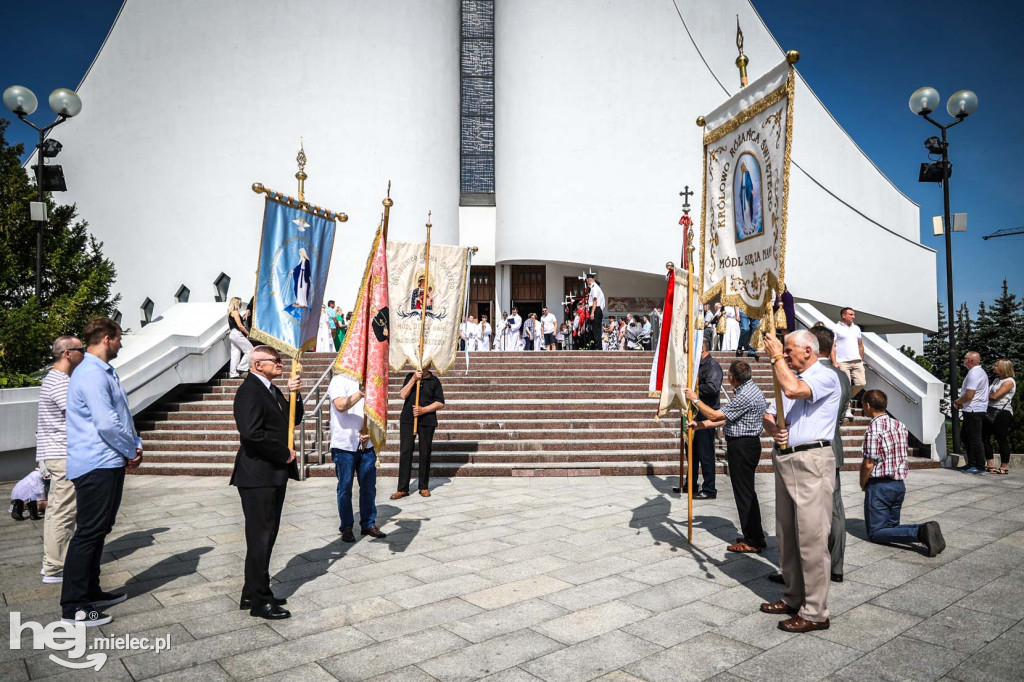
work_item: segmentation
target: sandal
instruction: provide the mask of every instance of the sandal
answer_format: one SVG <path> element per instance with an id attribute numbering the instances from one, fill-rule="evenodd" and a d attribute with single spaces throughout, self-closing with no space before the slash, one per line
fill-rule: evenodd
<path id="1" fill-rule="evenodd" d="M 988 473 L 992 474 L 996 474 L 1000 473 L 1000 469 L 999 469 L 995 467 L 985 467 L 985 471 Z"/>
<path id="2" fill-rule="evenodd" d="M 1009 473 L 1009 469 L 995 468 L 994 467 L 991 473 L 994 473 L 1000 475 L 1008 475 Z"/>

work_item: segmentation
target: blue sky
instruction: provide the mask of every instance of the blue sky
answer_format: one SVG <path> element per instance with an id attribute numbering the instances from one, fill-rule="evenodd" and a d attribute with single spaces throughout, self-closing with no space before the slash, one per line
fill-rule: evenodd
<path id="1" fill-rule="evenodd" d="M 944 100 L 957 89 L 974 89 L 981 103 L 976 114 L 950 132 L 950 156 L 955 168 L 951 186 L 951 210 L 968 213 L 969 232 L 953 234 L 955 296 L 976 309 L 978 301 L 996 297 L 1004 277 L 1016 294 L 1024 294 L 1024 235 L 984 241 L 981 236 L 1002 228 L 1024 226 L 1024 138 L 1018 122 L 1024 115 L 1024 97 L 1016 51 L 1024 26 L 1016 2 L 961 3 L 948 0 L 864 0 L 854 3 L 823 3 L 818 0 L 757 0 L 753 3 L 783 48 L 801 50 L 799 69 L 812 88 L 854 140 L 905 194 L 921 206 L 921 242 L 937 251 L 938 296 L 945 302 L 945 250 L 942 238 L 932 236 L 931 216 L 942 213 L 941 186 L 916 182 L 919 164 L 928 159 L 922 141 L 939 131 L 911 113 L 907 104 L 911 92 L 923 84 L 935 87 L 944 98 L 939 120 L 946 120 Z M 119 0 L 52 0 L 34 3 L 6 3 L 1 15 L 6 26 L 23 29 L 19 49 L 0 51 L 0 89 L 16 83 L 30 87 L 41 99 L 40 110 L 47 110 L 45 96 L 56 87 L 77 87 L 99 48 L 121 4 Z M 8 129 L 8 141 L 34 144 L 34 132 L 16 120 Z M 37 49 L 29 30 L 44 29 L 43 49 Z M 39 112 L 32 119 L 38 123 L 49 122 Z M 866 277 L 872 274 L 869 261 L 864 266 Z M 879 291 L 879 295 L 900 295 L 896 292 Z"/>

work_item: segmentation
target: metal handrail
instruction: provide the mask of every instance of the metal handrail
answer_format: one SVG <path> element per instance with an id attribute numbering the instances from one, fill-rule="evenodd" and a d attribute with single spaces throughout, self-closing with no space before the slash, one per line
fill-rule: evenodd
<path id="1" fill-rule="evenodd" d="M 306 441 L 306 421 L 312 417 L 316 420 L 315 445 L 319 465 L 324 465 L 322 405 L 329 395 L 325 392 L 321 398 L 322 383 L 332 373 L 333 363 L 331 363 L 310 389 L 303 400 L 304 409 L 311 397 L 315 400 L 315 408 L 310 412 L 304 410 L 304 414 L 300 424 L 300 480 L 305 480 L 307 476 Z"/>
<path id="2" fill-rule="evenodd" d="M 918 400 L 910 396 L 901 388 L 876 369 L 874 373 L 877 376 L 902 395 L 907 402 L 916 405 L 921 404 Z M 865 367 L 870 366 L 865 362 Z"/>

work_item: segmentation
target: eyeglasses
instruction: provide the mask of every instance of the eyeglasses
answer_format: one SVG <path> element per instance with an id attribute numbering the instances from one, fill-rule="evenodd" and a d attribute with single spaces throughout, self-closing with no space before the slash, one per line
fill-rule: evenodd
<path id="1" fill-rule="evenodd" d="M 281 360 L 277 360 L 270 358 L 261 358 L 253 361 L 256 362 L 269 362 L 275 365 L 279 366 L 283 366 L 283 362 Z"/>
<path id="2" fill-rule="evenodd" d="M 83 354 L 83 355 L 87 352 L 87 347 L 83 346 L 84 347 L 80 347 L 68 349 L 64 352 L 79 352 Z"/>

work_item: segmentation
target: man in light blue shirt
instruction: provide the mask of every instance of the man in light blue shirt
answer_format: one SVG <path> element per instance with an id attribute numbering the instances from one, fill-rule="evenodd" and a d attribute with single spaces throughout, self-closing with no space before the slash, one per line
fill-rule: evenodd
<path id="1" fill-rule="evenodd" d="M 90 321 L 81 335 L 86 347 L 84 358 L 69 382 L 66 408 L 68 449 L 67 477 L 74 485 L 77 498 L 77 527 L 67 550 L 61 599 L 63 621 L 89 626 L 102 625 L 113 619 L 101 609 L 125 601 L 128 595 L 101 592 L 99 580 L 101 559 L 105 538 L 113 527 L 121 500 L 126 468 L 135 468 L 142 462 L 142 443 L 135 430 L 126 394 L 115 371 L 109 364 L 117 355 L 121 347 L 121 330 L 118 323 L 101 316 Z"/>

